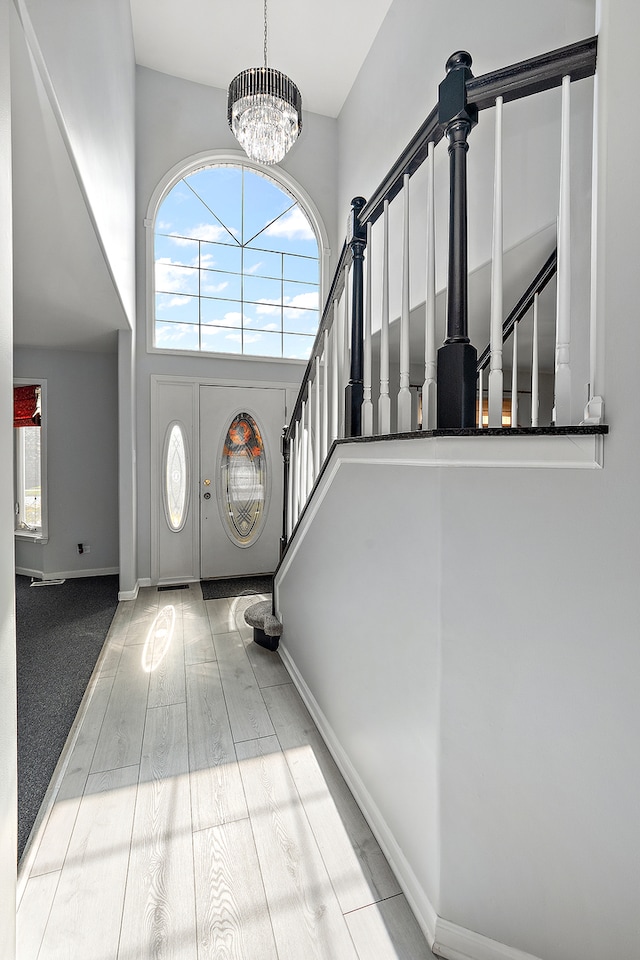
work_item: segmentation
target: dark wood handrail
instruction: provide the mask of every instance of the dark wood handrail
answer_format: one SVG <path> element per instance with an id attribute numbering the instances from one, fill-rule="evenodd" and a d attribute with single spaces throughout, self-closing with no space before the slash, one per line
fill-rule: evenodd
<path id="1" fill-rule="evenodd" d="M 469 79 L 466 86 L 468 101 L 481 110 L 493 107 L 498 96 L 502 96 L 505 102 L 526 97 L 560 85 L 564 76 L 569 75 L 573 81 L 592 76 L 596 70 L 597 36 L 587 39 L 483 75 Z M 439 108 L 437 103 L 359 214 L 359 224 L 374 223 L 382 215 L 385 199 L 390 201 L 402 190 L 404 173 L 413 175 L 427 157 L 429 142 L 437 145 L 444 135 L 439 120 Z M 325 331 L 331 326 L 334 300 L 340 297 L 344 287 L 344 269 L 351 259 L 351 250 L 346 240 L 343 246 L 299 393 L 286 433 L 286 439 L 292 439 L 294 422 L 299 418 L 316 357 L 320 353 Z M 478 370 L 481 362 L 486 366 L 485 351 L 478 361 Z"/>
<path id="2" fill-rule="evenodd" d="M 564 76 L 569 74 L 573 82 L 595 74 L 598 37 L 593 37 L 471 79 L 466 84 L 468 101 L 481 110 L 493 107 L 498 96 L 502 96 L 505 102 L 526 97 L 560 85 Z M 363 208 L 360 218 L 362 223 L 374 222 L 382 215 L 385 199 L 392 200 L 402 189 L 403 177 L 406 172 L 412 176 L 426 158 L 429 142 L 438 143 L 442 139 L 443 131 L 438 121 L 437 103 L 417 132 Z"/>
<path id="3" fill-rule="evenodd" d="M 556 273 L 557 269 L 557 247 L 551 254 L 507 317 L 503 323 L 502 332 L 503 342 L 507 340 L 516 325 L 528 312 L 533 304 L 535 295 L 541 293 Z M 488 364 L 490 360 L 491 349 L 489 344 L 478 359 L 477 364 L 477 372 L 483 370 Z"/>
<path id="4" fill-rule="evenodd" d="M 561 85 L 564 76 L 570 75 L 572 82 L 594 75 L 596 66 L 597 44 L 597 36 L 578 42 L 472 79 L 467 82 L 467 97 L 481 110 L 493 107 L 498 96 L 502 96 L 505 102 L 530 96 Z"/>

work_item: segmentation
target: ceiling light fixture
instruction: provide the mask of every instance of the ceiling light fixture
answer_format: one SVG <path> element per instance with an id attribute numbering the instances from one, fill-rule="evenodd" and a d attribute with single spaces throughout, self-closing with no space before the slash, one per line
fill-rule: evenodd
<path id="1" fill-rule="evenodd" d="M 267 66 L 267 0 L 264 0 L 264 66 L 246 69 L 237 75 L 229 85 L 227 117 L 230 128 L 250 159 L 267 165 L 280 162 L 296 140 L 302 128 L 302 99 L 298 87 L 284 74 Z"/>

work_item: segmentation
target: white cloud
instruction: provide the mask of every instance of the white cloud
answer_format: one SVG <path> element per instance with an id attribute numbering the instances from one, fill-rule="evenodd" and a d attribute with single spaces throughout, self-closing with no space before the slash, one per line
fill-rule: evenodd
<path id="1" fill-rule="evenodd" d="M 256 313 L 266 315 L 279 313 L 281 308 L 281 300 L 272 300 L 264 298 L 259 301 L 256 305 Z"/>
<path id="2" fill-rule="evenodd" d="M 197 275 L 190 269 L 175 263 L 169 258 L 159 258 L 155 263 L 156 289 L 186 294 L 197 293 Z"/>
<path id="3" fill-rule="evenodd" d="M 229 286 L 229 283 L 227 281 L 221 282 L 217 284 L 211 282 L 204 281 L 201 286 L 201 294 L 205 295 L 208 294 L 213 294 L 221 292 Z"/>
<path id="4" fill-rule="evenodd" d="M 225 313 L 223 317 L 207 321 L 202 325 L 208 328 L 220 326 L 221 327 L 237 327 L 242 325 L 243 317 L 241 313 L 232 311 Z M 244 318 L 245 324 L 248 318 Z"/>
<path id="5" fill-rule="evenodd" d="M 295 316 L 302 316 L 301 311 L 305 309 L 312 310 L 317 310 L 319 306 L 319 295 L 317 291 L 309 291 L 311 292 L 302 293 L 292 297 L 285 297 L 282 305 L 292 310 L 297 310 Z"/>
<path id="6" fill-rule="evenodd" d="M 210 242 L 214 242 L 227 239 L 228 241 L 229 233 L 226 229 L 219 225 L 210 223 L 204 223 L 181 231 L 179 236 L 176 232 L 170 234 L 176 244 L 181 245 L 185 245 L 195 240 L 200 240 Z M 231 230 L 232 234 L 238 232 Z"/>
<path id="7" fill-rule="evenodd" d="M 253 274 L 257 272 L 263 265 L 262 262 L 258 262 L 249 268 L 245 268 L 244 273 L 247 274 Z"/>
<path id="8" fill-rule="evenodd" d="M 282 305 L 288 309 L 288 316 L 293 319 L 302 317 L 305 310 L 317 310 L 319 305 L 318 291 L 312 291 L 299 294 L 293 297 L 288 296 L 283 298 Z M 279 313 L 280 309 L 280 301 L 271 299 L 264 298 L 259 301 L 256 307 L 256 313 L 264 315 Z"/>
<path id="9" fill-rule="evenodd" d="M 266 325 L 264 329 L 268 331 L 270 330 L 279 331 L 280 328 L 278 323 L 272 323 L 267 325 Z"/>
<path id="10" fill-rule="evenodd" d="M 191 328 L 181 324 L 168 324 L 160 326 L 156 330 L 156 344 L 159 346 L 165 346 L 169 344 L 178 345 L 187 337 L 191 336 L 193 332 Z"/>
<path id="11" fill-rule="evenodd" d="M 315 239 L 315 236 L 306 217 L 300 208 L 296 206 L 288 213 L 277 220 L 266 229 L 265 234 L 271 236 L 284 237 L 290 240 L 299 239 Z"/>
<path id="12" fill-rule="evenodd" d="M 184 305 L 191 302 L 191 298 L 188 296 L 177 296 L 168 299 L 163 303 L 163 307 L 168 308 L 183 306 Z"/>

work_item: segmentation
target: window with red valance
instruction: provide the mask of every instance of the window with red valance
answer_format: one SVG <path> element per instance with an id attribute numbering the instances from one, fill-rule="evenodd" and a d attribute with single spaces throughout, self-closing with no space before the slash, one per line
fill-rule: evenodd
<path id="1" fill-rule="evenodd" d="M 27 385 L 14 386 L 14 420 L 13 424 L 15 428 L 41 426 L 41 388 L 39 384 Z"/>

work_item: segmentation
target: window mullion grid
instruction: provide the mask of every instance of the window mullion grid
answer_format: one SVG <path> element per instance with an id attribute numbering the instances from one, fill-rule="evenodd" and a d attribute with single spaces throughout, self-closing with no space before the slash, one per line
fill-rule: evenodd
<path id="1" fill-rule="evenodd" d="M 203 348 L 202 341 L 202 302 L 201 298 L 202 284 L 202 252 L 201 254 L 202 241 L 198 238 L 198 332 L 199 350 L 201 353 Z"/>
<path id="2" fill-rule="evenodd" d="M 281 347 L 281 355 L 284 359 L 285 354 L 284 349 L 284 281 L 285 269 L 284 265 L 285 261 L 284 252 L 280 253 L 281 261 L 281 293 L 280 316 L 280 325 Z"/>

